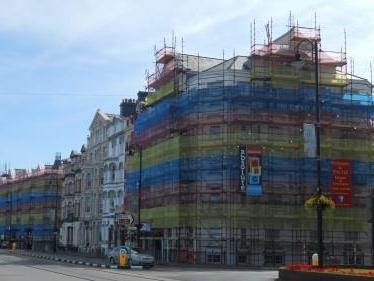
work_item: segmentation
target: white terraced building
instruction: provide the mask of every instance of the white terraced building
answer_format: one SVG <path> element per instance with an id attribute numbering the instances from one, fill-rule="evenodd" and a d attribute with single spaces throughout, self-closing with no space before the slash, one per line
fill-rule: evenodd
<path id="1" fill-rule="evenodd" d="M 106 153 L 104 156 L 104 174 L 101 197 L 102 201 L 101 241 L 102 252 L 107 254 L 108 250 L 119 244 L 124 243 L 124 232 L 120 229 L 116 223 L 116 216 L 123 212 L 124 192 L 124 176 L 126 164 L 126 154 L 132 130 L 132 126 L 130 114 L 132 114 L 135 107 L 135 100 L 124 100 L 121 105 L 121 115 L 113 116 L 111 122 L 107 124 L 105 129 L 107 142 L 106 143 Z M 126 107 L 134 108 L 126 112 Z"/>

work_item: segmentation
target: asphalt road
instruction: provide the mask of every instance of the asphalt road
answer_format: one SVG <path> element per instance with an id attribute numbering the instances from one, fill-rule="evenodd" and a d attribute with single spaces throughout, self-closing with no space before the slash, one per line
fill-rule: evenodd
<path id="1" fill-rule="evenodd" d="M 227 280 L 244 281 L 273 281 L 277 276 L 277 271 L 230 270 L 171 267 L 162 266 L 149 270 L 127 270 L 105 269 L 82 266 L 56 262 L 47 260 L 9 255 L 5 253 L 0 253 L 0 281 L 77 281 L 81 280 L 96 281 L 106 280 L 111 281 L 169 281 L 173 280 L 184 281 L 222 281 Z"/>

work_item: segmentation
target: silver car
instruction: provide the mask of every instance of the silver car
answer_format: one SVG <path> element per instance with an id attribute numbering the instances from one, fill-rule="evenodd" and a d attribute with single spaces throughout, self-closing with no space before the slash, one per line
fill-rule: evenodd
<path id="1" fill-rule="evenodd" d="M 140 265 L 146 268 L 150 268 L 154 266 L 155 260 L 153 256 L 145 254 L 142 254 L 126 246 L 118 246 L 111 250 L 108 254 L 108 258 L 111 264 L 118 264 L 119 262 L 119 254 L 123 254 L 127 255 L 128 259 L 128 266 L 130 267 L 133 265 Z"/>

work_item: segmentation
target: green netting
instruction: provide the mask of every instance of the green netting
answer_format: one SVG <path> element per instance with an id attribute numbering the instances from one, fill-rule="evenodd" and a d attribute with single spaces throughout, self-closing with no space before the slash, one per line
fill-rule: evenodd
<path id="1" fill-rule="evenodd" d="M 143 168 L 178 159 L 184 156 L 194 157 L 223 155 L 232 156 L 237 155 L 237 147 L 241 145 L 258 146 L 260 143 L 263 148 L 265 155 L 270 154 L 275 157 L 289 157 L 302 158 L 304 155 L 304 139 L 302 136 L 282 135 L 249 133 L 222 133 L 213 135 L 177 136 L 159 143 L 143 150 Z M 323 158 L 330 159 L 338 159 L 343 157 L 354 160 L 374 161 L 374 147 L 371 140 L 363 139 L 339 139 L 328 137 L 321 137 L 321 152 Z M 128 170 L 129 173 L 139 170 L 139 154 L 137 153 L 129 159 Z M 213 150 L 215 147 L 220 149 Z"/>
<path id="2" fill-rule="evenodd" d="M 156 92 L 148 94 L 145 102 L 146 106 L 149 106 L 162 99 L 174 93 L 174 81 L 172 81 L 160 87 L 160 89 Z"/>
<path id="3" fill-rule="evenodd" d="M 261 228 L 267 228 L 271 227 L 283 230 L 296 228 L 301 229 L 311 230 L 315 229 L 316 219 L 316 215 L 315 211 L 306 209 L 302 206 L 283 206 L 268 204 L 248 204 L 247 206 L 239 205 L 229 206 L 226 204 L 211 203 L 198 206 L 193 204 L 179 205 L 180 206 L 173 205 L 146 209 L 142 209 L 141 214 L 142 220 L 152 223 L 153 228 L 193 227 L 197 225 L 202 225 L 207 228 L 226 227 L 228 226 L 236 228 L 249 224 L 254 224 Z M 352 208 L 350 209 L 337 209 L 329 210 L 324 213 L 324 223 L 326 231 L 346 231 L 353 230 L 366 232 L 369 227 L 367 222 L 368 210 L 364 208 Z"/>

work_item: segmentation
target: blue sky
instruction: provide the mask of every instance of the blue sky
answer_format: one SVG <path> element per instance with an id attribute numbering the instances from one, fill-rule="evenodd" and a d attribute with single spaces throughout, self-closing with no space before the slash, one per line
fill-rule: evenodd
<path id="1" fill-rule="evenodd" d="M 180 1 L 74 0 L 0 0 L 0 171 L 4 163 L 10 163 L 12 168 L 31 168 L 40 163 L 51 163 L 56 152 L 61 152 L 63 157 L 67 157 L 72 149 L 79 149 L 86 139 L 89 125 L 97 108 L 112 113 L 118 113 L 121 99 L 127 97 L 134 98 L 137 91 L 144 88 L 145 69 L 153 69 L 153 47 L 162 45 L 165 37 L 170 43 L 172 31 L 177 37 L 177 46 L 184 38 L 184 50 L 188 53 L 222 57 L 222 50 L 229 54 L 248 55 L 250 40 L 250 22 L 256 19 L 257 31 L 256 37 L 258 42 L 263 42 L 266 22 L 272 17 L 274 38 L 285 32 L 290 9 L 299 25 L 314 26 L 314 11 L 322 31 L 322 48 L 330 50 L 339 50 L 344 44 L 344 27 L 347 33 L 347 52 L 355 61 L 355 74 L 369 78 L 369 62 L 374 60 L 373 48 L 374 44 L 374 1 L 333 0 L 321 1 L 266 0 L 196 1 Z"/>

